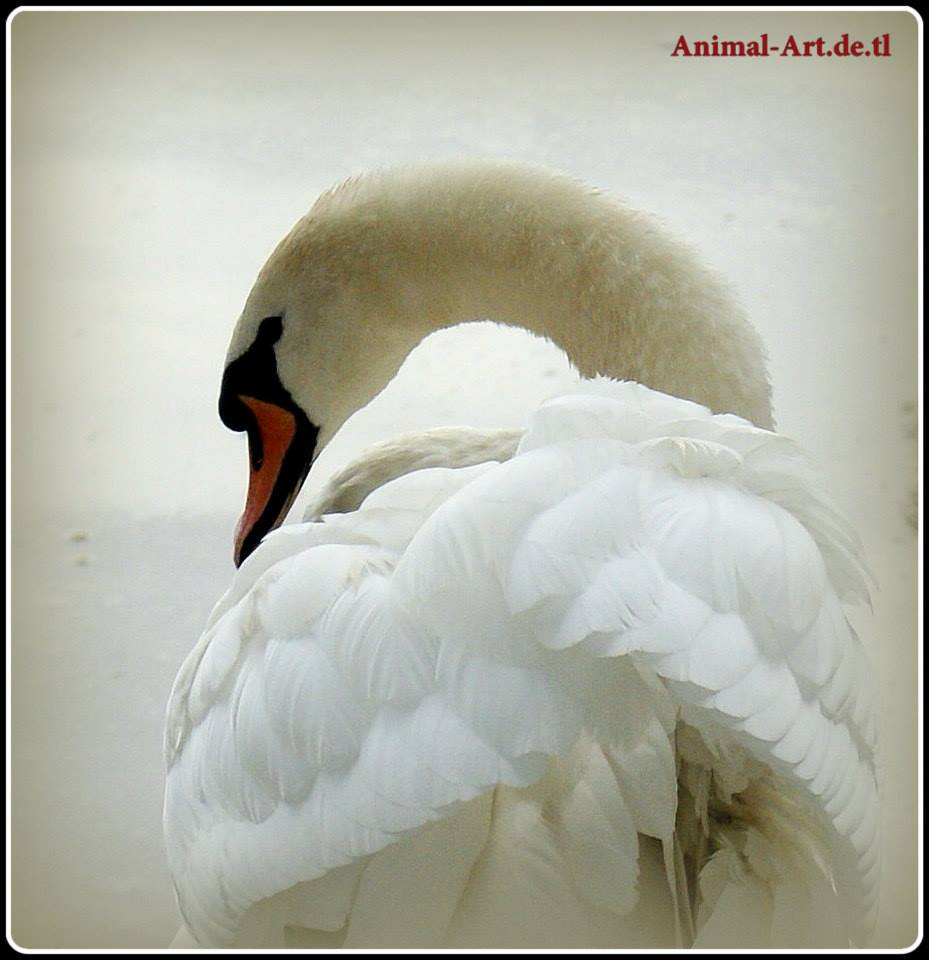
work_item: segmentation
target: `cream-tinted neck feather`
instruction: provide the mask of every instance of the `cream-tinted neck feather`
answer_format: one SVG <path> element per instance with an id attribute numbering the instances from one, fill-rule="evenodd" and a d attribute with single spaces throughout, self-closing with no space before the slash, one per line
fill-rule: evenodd
<path id="1" fill-rule="evenodd" d="M 229 360 L 247 349 L 263 316 L 284 314 L 285 332 L 277 363 L 283 382 L 321 430 L 324 444 L 347 417 L 379 392 L 420 340 L 434 330 L 483 317 L 525 328 L 560 345 L 582 374 L 635 380 L 661 391 L 706 404 L 715 412 L 735 412 L 766 428 L 773 422 L 762 342 L 723 283 L 650 219 L 568 177 L 535 168 L 505 163 L 475 163 L 402 168 L 350 180 L 323 196 L 275 250 L 257 280 L 230 346 Z"/>

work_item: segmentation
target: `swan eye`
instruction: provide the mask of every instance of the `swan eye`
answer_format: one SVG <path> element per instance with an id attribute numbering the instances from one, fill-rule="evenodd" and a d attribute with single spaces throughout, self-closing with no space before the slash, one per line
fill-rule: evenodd
<path id="1" fill-rule="evenodd" d="M 276 315 L 265 318 L 261 323 L 254 342 L 272 345 L 280 339 L 283 331 L 283 315 Z"/>

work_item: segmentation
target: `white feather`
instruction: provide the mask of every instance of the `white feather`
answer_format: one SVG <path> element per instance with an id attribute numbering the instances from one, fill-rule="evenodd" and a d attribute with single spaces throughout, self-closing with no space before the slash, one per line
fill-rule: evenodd
<path id="1" fill-rule="evenodd" d="M 327 930 L 346 923 L 345 945 L 436 945 L 462 938 L 466 917 L 499 924 L 475 904 L 470 884 L 537 883 L 552 922 L 568 930 L 613 914 L 649 930 L 640 877 L 663 871 L 678 900 L 661 902 L 684 923 L 691 907 L 681 897 L 699 897 L 697 945 L 734 944 L 756 922 L 778 938 L 798 897 L 777 880 L 784 851 L 763 826 L 777 811 L 776 791 L 752 809 L 753 826 L 713 826 L 713 803 L 742 810 L 762 774 L 811 810 L 832 844 L 831 865 L 804 858 L 804 886 L 822 902 L 835 882 L 848 935 L 860 939 L 873 916 L 877 870 L 877 788 L 869 744 L 873 725 L 860 644 L 847 627 L 839 598 L 845 567 L 827 559 L 804 514 L 764 496 L 752 463 L 773 472 L 782 438 L 633 384 L 598 384 L 540 407 L 515 457 L 505 464 L 414 471 L 383 486 L 355 512 L 272 535 L 247 562 L 179 676 L 169 710 L 165 820 L 169 860 L 185 919 L 200 943 L 230 944 L 261 921 Z M 692 847 L 680 828 L 673 712 L 675 700 L 697 738 L 683 762 L 704 770 L 694 829 L 706 837 Z M 351 875 L 329 907 L 313 903 L 325 876 L 342 877 Z M 517 826 L 526 846 L 521 868 L 500 845 Z M 726 845 L 751 839 L 769 837 L 745 863 Z M 649 836 L 679 850 L 678 866 L 644 842 Z M 683 880 L 691 859 L 701 870 L 699 896 Z M 257 906 L 278 895 L 288 907 Z M 796 480 L 793 501 L 804 503 L 803 485 Z M 686 436 L 675 441 L 674 424 L 686 424 Z"/>

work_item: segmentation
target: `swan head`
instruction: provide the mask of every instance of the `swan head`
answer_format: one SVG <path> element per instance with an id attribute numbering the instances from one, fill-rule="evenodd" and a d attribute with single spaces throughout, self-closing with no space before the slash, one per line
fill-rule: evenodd
<path id="1" fill-rule="evenodd" d="M 316 457 L 352 413 L 367 404 L 392 378 L 409 352 L 429 330 L 393 321 L 401 311 L 408 318 L 412 306 L 398 307 L 399 271 L 371 252 L 372 236 L 362 217 L 341 218 L 321 199 L 274 251 L 257 278 L 235 329 L 227 355 L 219 402 L 219 417 L 229 429 L 247 432 L 249 452 L 249 483 L 246 504 L 236 530 L 234 557 L 237 566 L 256 548 L 266 534 L 283 522 Z M 379 249 L 390 248 L 381 240 Z"/>

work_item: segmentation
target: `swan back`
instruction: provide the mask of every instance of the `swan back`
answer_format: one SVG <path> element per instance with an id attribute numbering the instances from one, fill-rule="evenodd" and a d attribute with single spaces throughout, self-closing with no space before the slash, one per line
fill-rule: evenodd
<path id="1" fill-rule="evenodd" d="M 455 942 L 462 916 L 480 916 L 467 880 L 493 851 L 520 850 L 501 838 L 535 837 L 526 854 L 598 916 L 631 917 L 637 908 L 636 866 L 656 852 L 674 894 L 673 921 L 711 946 L 715 911 L 734 901 L 724 891 L 740 875 L 762 903 L 830 906 L 855 941 L 864 940 L 875 915 L 879 846 L 875 727 L 867 660 L 841 606 L 868 593 L 855 542 L 794 444 L 734 416 L 713 416 L 705 408 L 631 384 L 593 384 L 542 405 L 509 462 L 420 470 L 395 478 L 368 496 L 358 511 L 279 529 L 246 561 L 174 685 L 167 731 L 166 835 L 169 860 L 186 920 L 202 943 L 231 943 L 252 907 L 301 883 L 325 882 L 301 900 L 302 924 L 333 931 L 347 924 L 345 946 L 378 946 L 370 911 L 384 906 L 390 863 L 417 862 L 421 830 L 459 814 L 471 832 L 433 888 L 445 896 L 442 919 L 422 936 Z M 678 717 L 699 739 L 679 747 Z M 513 802 L 480 803 L 499 789 Z M 448 836 L 437 827 L 437 848 L 448 850 Z M 684 817 L 676 820 L 681 775 Z"/>

